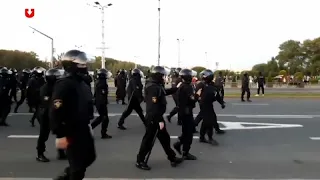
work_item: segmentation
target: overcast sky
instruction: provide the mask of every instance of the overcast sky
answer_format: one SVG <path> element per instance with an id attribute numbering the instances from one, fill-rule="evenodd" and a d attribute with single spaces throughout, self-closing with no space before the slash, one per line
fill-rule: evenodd
<path id="1" fill-rule="evenodd" d="M 252 65 L 266 61 L 277 54 L 280 43 L 289 39 L 302 40 L 309 38 L 315 38 L 320 35 L 319 10 L 320 0 L 188 0 L 161 0 L 161 65 L 178 66 L 178 47 L 177 38 L 184 39 L 181 43 L 181 67 L 191 67 L 197 65 L 204 66 L 214 69 L 217 61 L 220 69 L 246 70 L 251 69 Z M 88 53 L 100 56 L 102 50 L 96 49 L 101 47 L 101 10 L 87 5 L 87 3 L 94 5 L 94 1 L 84 0 L 4 0 L 0 2 L 1 9 L 0 14 L 0 49 L 14 49 L 37 52 L 42 59 L 50 57 L 50 40 L 39 34 L 32 31 L 28 26 L 32 26 L 54 38 L 54 46 L 57 54 L 79 46 Z M 105 56 L 121 60 L 134 61 L 144 65 L 153 65 L 157 63 L 158 22 L 158 0 L 100 0 L 101 5 L 114 4 L 105 10 L 105 40 L 107 48 Z M 24 14 L 24 8 L 35 8 L 35 18 L 27 19 Z M 207 59 L 204 53 L 207 52 Z"/>

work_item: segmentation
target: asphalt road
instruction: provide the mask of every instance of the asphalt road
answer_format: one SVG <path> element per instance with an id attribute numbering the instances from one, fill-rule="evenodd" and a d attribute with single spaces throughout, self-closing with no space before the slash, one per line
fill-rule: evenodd
<path id="1" fill-rule="evenodd" d="M 157 141 L 148 164 L 154 169 L 147 172 L 135 168 L 134 163 L 144 130 L 140 120 L 134 113 L 126 121 L 127 131 L 121 131 L 116 128 L 117 121 L 125 106 L 112 103 L 109 106 L 110 119 L 109 132 L 114 138 L 109 140 L 103 140 L 99 138 L 100 126 L 96 131 L 95 135 L 98 158 L 94 164 L 88 169 L 87 178 L 130 179 L 150 179 L 154 178 L 175 179 L 297 179 L 319 179 L 320 175 L 319 167 L 320 163 L 319 149 L 320 145 L 320 134 L 319 130 L 320 124 L 319 102 L 315 100 L 293 99 L 278 100 L 274 99 L 263 99 L 259 98 L 250 103 L 242 103 L 234 99 L 226 99 L 227 107 L 223 111 L 217 104 L 216 109 L 221 127 L 228 131 L 225 135 L 214 136 L 220 145 L 216 147 L 198 143 L 198 134 L 195 134 L 191 152 L 198 157 L 197 161 L 187 161 L 176 168 L 172 168 L 167 160 L 161 147 Z M 39 132 L 38 125 L 32 129 L 28 121 L 31 117 L 24 105 L 17 114 L 10 114 L 8 121 L 11 127 L 0 127 L 0 180 L 13 180 L 17 178 L 23 180 L 50 179 L 66 166 L 66 162 L 55 160 L 56 153 L 54 149 L 54 137 L 50 138 L 47 144 L 47 155 L 52 161 L 48 163 L 40 163 L 35 161 L 36 151 L 36 138 L 29 135 L 36 136 Z M 174 117 L 173 123 L 167 125 L 173 141 L 181 133 L 181 128 L 177 125 Z M 168 112 L 174 107 L 173 102 L 169 97 L 168 102 Z M 193 113 L 198 113 L 198 107 Z M 18 135 L 26 137 L 18 137 Z"/>

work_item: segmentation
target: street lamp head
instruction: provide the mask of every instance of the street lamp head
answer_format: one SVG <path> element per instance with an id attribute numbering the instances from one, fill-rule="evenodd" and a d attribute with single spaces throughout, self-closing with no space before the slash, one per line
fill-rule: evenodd
<path id="1" fill-rule="evenodd" d="M 100 5 L 100 3 L 98 1 L 93 3 L 97 4 L 95 5 Z"/>

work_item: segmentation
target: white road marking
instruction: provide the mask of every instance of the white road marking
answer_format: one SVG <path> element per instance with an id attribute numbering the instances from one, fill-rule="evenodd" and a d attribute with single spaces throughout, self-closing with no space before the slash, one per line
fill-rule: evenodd
<path id="1" fill-rule="evenodd" d="M 240 118 L 268 118 L 285 119 L 309 119 L 314 117 L 311 115 L 238 115 L 235 117 Z"/>
<path id="2" fill-rule="evenodd" d="M 232 122 L 218 121 L 218 123 L 220 123 L 224 125 L 224 128 L 220 128 L 223 130 L 245 130 L 260 129 L 264 129 L 283 128 L 292 128 L 303 127 L 303 125 L 297 124 L 284 124 L 266 123 L 261 123 L 243 122 Z M 38 135 L 10 135 L 6 138 L 19 139 L 33 139 L 38 138 Z M 176 139 L 179 136 L 170 136 L 170 138 Z M 195 136 L 192 138 L 196 139 L 199 139 L 199 136 Z M 246 125 L 251 125 L 249 126 L 244 126 Z M 256 126 L 251 126 L 254 125 Z"/>
<path id="3" fill-rule="evenodd" d="M 217 114 L 218 117 L 229 117 L 246 118 L 274 118 L 281 119 L 286 118 L 291 119 L 289 118 L 304 119 L 316 118 L 320 117 L 320 115 L 270 115 L 261 115 L 243 114 Z M 32 113 L 11 113 L 8 115 L 13 116 L 30 116 L 34 114 Z M 122 113 L 109 113 L 108 116 L 118 116 L 122 115 Z M 134 116 L 138 116 L 137 114 L 133 113 L 130 115 Z M 98 114 L 96 113 L 93 115 L 98 116 Z M 194 114 L 195 117 L 198 114 Z M 166 115 L 170 115 L 168 114 L 163 114 Z"/>
<path id="4" fill-rule="evenodd" d="M 320 137 L 310 137 L 311 140 L 320 140 Z"/>
<path id="5" fill-rule="evenodd" d="M 270 104 L 264 103 L 231 103 L 232 105 L 239 106 L 267 106 Z"/>

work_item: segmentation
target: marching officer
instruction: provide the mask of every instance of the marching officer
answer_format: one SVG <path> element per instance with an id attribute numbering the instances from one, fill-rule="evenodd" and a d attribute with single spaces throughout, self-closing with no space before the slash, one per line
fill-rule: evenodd
<path id="1" fill-rule="evenodd" d="M 128 105 L 124 112 L 122 114 L 119 120 L 118 124 L 118 128 L 122 130 L 126 130 L 126 128 L 122 125 L 124 124 L 124 120 L 131 114 L 134 109 L 138 114 L 144 125 L 146 125 L 145 117 L 144 116 L 143 111 L 140 105 L 143 100 L 144 99 L 142 94 L 143 86 L 141 80 L 142 76 L 142 72 L 138 69 L 133 69 L 131 72 L 131 74 L 128 87 L 127 89 L 128 99 Z"/>
<path id="2" fill-rule="evenodd" d="M 249 78 L 247 72 L 245 72 L 242 80 L 242 86 L 241 101 L 244 102 L 245 102 L 244 98 L 245 92 L 247 95 L 247 101 L 250 102 L 251 102 L 250 97 L 250 93 L 249 82 Z"/>
<path id="3" fill-rule="evenodd" d="M 198 94 L 194 94 L 194 90 L 192 84 L 191 85 L 192 77 L 192 71 L 189 69 L 182 69 L 179 73 L 180 76 L 182 80 L 177 86 L 179 88 L 177 92 L 176 91 L 177 96 L 178 116 L 182 124 L 182 133 L 180 137 L 177 139 L 179 139 L 174 145 L 175 150 L 180 154 L 182 154 L 184 159 L 187 160 L 196 160 L 197 158 L 193 155 L 189 153 L 193 139 L 193 134 L 195 126 L 194 122 L 193 113 L 193 108 L 195 108 L 195 102 L 196 104 L 198 98 Z M 182 149 L 182 153 L 181 150 L 181 146 L 183 146 Z"/>
<path id="4" fill-rule="evenodd" d="M 223 72 L 219 71 L 218 76 L 215 81 L 215 85 L 218 89 L 221 99 L 224 100 L 224 76 L 223 78 L 222 73 Z"/>
<path id="5" fill-rule="evenodd" d="M 11 110 L 11 104 L 12 102 L 10 98 L 10 91 L 11 87 L 10 80 L 10 76 L 11 72 L 5 67 L 2 67 L 0 70 L 0 126 L 9 126 L 6 122 L 6 120 Z"/>
<path id="6" fill-rule="evenodd" d="M 171 122 L 171 118 L 176 114 L 178 113 L 178 108 L 179 110 L 178 104 L 177 106 L 178 100 L 177 93 L 173 94 L 172 96 L 175 103 L 175 106 L 167 116 L 167 120 L 170 122 Z M 174 71 L 172 77 L 171 86 L 172 88 L 176 88 L 179 83 L 182 82 L 181 77 L 179 77 L 179 73 L 181 69 L 179 69 Z M 182 125 L 181 119 L 179 117 L 178 120 L 177 124 L 179 125 Z"/>
<path id="7" fill-rule="evenodd" d="M 65 169 L 64 173 L 54 179 L 56 180 L 80 180 L 84 179 L 86 170 L 96 159 L 94 140 L 92 136 L 92 130 L 90 125 L 90 121 L 93 117 L 93 110 L 92 102 L 93 98 L 90 87 L 84 82 L 83 77 L 87 72 L 87 62 L 90 60 L 83 51 L 76 50 L 67 51 L 62 58 L 61 63 L 65 71 L 65 75 L 55 83 L 52 97 L 52 101 L 49 112 L 50 123 L 50 127 L 53 133 L 57 136 L 56 143 L 56 147 L 59 149 L 66 149 L 69 166 Z"/>
<path id="8" fill-rule="evenodd" d="M 210 70 L 208 69 L 201 72 L 201 75 L 203 79 L 203 85 L 198 87 L 200 92 L 201 92 L 199 100 L 200 110 L 201 114 L 201 118 L 203 119 L 200 130 L 200 142 L 207 143 L 214 145 L 218 145 L 218 142 L 213 139 L 213 129 L 215 128 L 217 133 L 222 134 L 225 132 L 219 128 L 217 130 L 218 125 L 216 113 L 215 113 L 213 105 L 214 101 L 218 101 L 223 109 L 225 108 L 224 102 L 220 96 L 219 90 L 220 90 L 212 81 L 214 77 L 214 73 Z M 207 134 L 209 139 L 207 140 L 206 141 L 205 135 Z M 197 126 L 200 121 L 199 121 L 195 123 Z"/>
<path id="9" fill-rule="evenodd" d="M 150 73 L 150 80 L 147 84 L 145 88 L 146 115 L 146 122 L 147 124 L 146 131 L 142 140 L 139 152 L 137 158 L 136 167 L 145 170 L 149 170 L 151 169 L 147 164 L 146 158 L 147 154 L 151 152 L 155 138 L 158 138 L 164 150 L 167 155 L 168 159 L 171 163 L 171 166 L 174 167 L 181 163 L 184 160 L 181 158 L 177 158 L 175 153 L 170 146 L 170 136 L 165 126 L 165 122 L 163 116 L 166 110 L 167 102 L 165 96 L 170 95 L 176 92 L 177 88 L 164 89 L 164 76 L 167 74 L 164 68 L 160 66 L 155 66 Z"/>
<path id="10" fill-rule="evenodd" d="M 122 68 L 117 76 L 116 85 L 117 89 L 116 94 L 116 98 L 117 104 L 120 100 L 122 101 L 122 105 L 126 105 L 125 100 L 126 92 L 126 88 L 127 80 L 126 71 L 123 69 Z"/>
<path id="11" fill-rule="evenodd" d="M 18 85 L 21 92 L 21 97 L 19 101 L 17 103 L 14 110 L 14 113 L 17 113 L 19 107 L 22 105 L 26 98 L 26 92 L 27 84 L 29 80 L 31 72 L 31 70 L 29 69 L 23 69 L 22 72 L 22 76 L 20 77 L 18 83 L 19 81 Z M 29 105 L 29 112 L 32 112 L 32 109 Z"/>
<path id="12" fill-rule="evenodd" d="M 17 101 L 17 87 L 18 83 L 17 78 L 17 70 L 14 68 L 10 68 L 12 69 L 8 69 L 13 73 L 10 76 L 10 84 L 11 88 L 10 93 L 10 99 L 13 99 L 16 103 Z"/>
<path id="13" fill-rule="evenodd" d="M 95 105 L 99 114 L 99 115 L 91 124 L 91 125 L 93 129 L 99 125 L 100 123 L 101 125 L 101 138 L 104 139 L 109 139 L 113 137 L 107 134 L 107 130 L 109 123 L 108 110 L 107 106 L 108 102 L 108 87 L 107 80 L 109 77 L 109 72 L 105 69 L 100 69 L 98 70 L 97 71 L 97 78 L 95 86 L 94 97 L 95 101 Z"/>
<path id="14" fill-rule="evenodd" d="M 45 76 L 46 82 L 40 89 L 40 103 L 38 113 L 39 118 L 38 118 L 40 126 L 40 131 L 37 143 L 37 156 L 36 160 L 42 162 L 47 162 L 51 161 L 44 155 L 44 153 L 46 149 L 46 145 L 45 144 L 48 139 L 50 132 L 49 111 L 49 107 L 52 99 L 51 99 L 54 86 L 55 83 L 58 78 L 62 75 L 60 71 L 58 69 L 54 68 L 55 69 L 49 69 L 49 70 L 45 72 Z M 58 150 L 58 154 L 57 158 L 63 160 L 61 159 L 66 159 L 66 155 L 64 151 L 65 150 Z"/>

